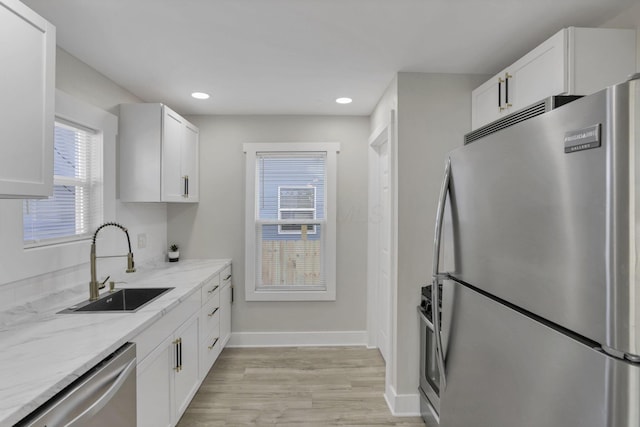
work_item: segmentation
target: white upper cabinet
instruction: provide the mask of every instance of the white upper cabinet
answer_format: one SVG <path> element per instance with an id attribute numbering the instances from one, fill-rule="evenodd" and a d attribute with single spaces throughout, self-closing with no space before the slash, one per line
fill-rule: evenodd
<path id="1" fill-rule="evenodd" d="M 165 105 L 156 103 L 120 105 L 119 135 L 120 141 L 120 199 L 124 202 L 198 202 L 199 198 L 199 132 L 197 128 Z"/>
<path id="2" fill-rule="evenodd" d="M 47 197 L 52 193 L 53 171 L 54 108 L 55 86 L 55 27 L 17 0 L 0 0 L 0 99 L 0 198 L 36 198 Z"/>
<path id="3" fill-rule="evenodd" d="M 611 85 L 622 82 L 635 71 L 636 63 L 635 30 L 569 27 L 560 31 L 513 64 L 506 68 L 472 92 L 472 129 L 476 129 L 497 119 L 550 96 L 559 95 L 588 95 Z"/>

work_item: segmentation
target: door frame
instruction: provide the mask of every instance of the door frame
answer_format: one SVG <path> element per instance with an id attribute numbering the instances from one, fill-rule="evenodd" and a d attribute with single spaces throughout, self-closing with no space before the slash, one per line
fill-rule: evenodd
<path id="1" fill-rule="evenodd" d="M 383 356 L 388 367 L 392 367 L 396 351 L 395 325 L 397 301 L 397 223 L 396 219 L 397 205 L 396 131 L 395 110 L 390 110 L 388 123 L 384 124 L 374 131 L 369 138 L 368 199 L 368 228 L 367 289 L 367 344 L 369 348 L 380 348 L 377 337 L 380 326 L 380 319 L 377 315 L 378 309 L 382 303 L 388 304 L 389 319 L 390 323 L 387 327 L 388 335 L 388 354 Z M 380 276 L 379 269 L 381 252 L 380 235 L 379 207 L 380 191 L 380 173 L 379 148 L 386 143 L 388 146 L 389 196 L 388 226 L 390 231 L 389 274 L 390 287 L 388 296 L 383 296 L 378 293 Z"/>

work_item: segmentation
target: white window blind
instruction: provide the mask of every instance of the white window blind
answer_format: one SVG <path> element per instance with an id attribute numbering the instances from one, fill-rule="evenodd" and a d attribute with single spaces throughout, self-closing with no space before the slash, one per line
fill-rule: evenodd
<path id="1" fill-rule="evenodd" d="M 27 200 L 23 201 L 23 220 L 24 242 L 25 246 L 36 246 L 74 240 L 88 237 L 102 220 L 102 143 L 100 135 L 92 130 L 57 119 L 55 125 L 54 156 L 54 182 L 53 195 L 47 199 Z"/>
<path id="2" fill-rule="evenodd" d="M 296 289 L 301 290 L 326 290 L 326 283 L 324 271 L 324 240 L 323 227 L 326 223 L 326 152 L 257 152 L 256 157 L 256 166 L 257 188 L 255 193 L 256 201 L 255 237 L 257 282 L 256 290 Z"/>

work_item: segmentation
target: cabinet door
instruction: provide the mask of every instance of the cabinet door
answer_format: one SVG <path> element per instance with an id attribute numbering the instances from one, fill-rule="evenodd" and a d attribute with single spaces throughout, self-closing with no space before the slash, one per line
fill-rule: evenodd
<path id="1" fill-rule="evenodd" d="M 509 95 L 508 102 L 512 104 L 511 111 L 515 111 L 528 106 L 549 96 L 564 94 L 568 92 L 567 77 L 567 41 L 566 30 L 561 30 L 515 63 L 507 71 Z"/>
<path id="2" fill-rule="evenodd" d="M 198 335 L 198 314 L 196 314 L 181 327 L 176 333 L 174 338 L 180 340 L 180 347 L 175 357 L 179 357 L 175 366 L 179 366 L 179 369 L 175 370 L 174 381 L 174 399 L 176 411 L 175 418 L 176 423 L 184 412 L 197 390 L 199 382 L 198 353 L 199 344 Z"/>
<path id="3" fill-rule="evenodd" d="M 179 115 L 164 105 L 163 112 L 163 127 L 162 144 L 162 177 L 161 181 L 162 191 L 162 201 L 173 202 L 183 202 L 186 188 L 184 177 L 181 172 L 181 164 L 182 146 L 185 135 L 183 120 Z"/>
<path id="4" fill-rule="evenodd" d="M 0 197 L 46 197 L 52 193 L 55 77 L 55 28 L 45 20 L 17 0 L 0 0 L 0 62 L 2 66 L 2 77 L 0 81 L 0 134 L 2 138 L 0 145 Z"/>
<path id="5" fill-rule="evenodd" d="M 472 92 L 472 129 L 476 129 L 500 118 L 502 111 L 504 83 L 501 82 L 502 77 L 495 76 Z"/>
<path id="6" fill-rule="evenodd" d="M 221 308 L 220 323 L 220 338 L 222 342 L 222 346 L 226 345 L 230 337 L 231 329 L 231 285 L 227 285 L 222 288 L 220 299 Z"/>
<path id="7" fill-rule="evenodd" d="M 199 154 L 198 150 L 199 146 L 199 133 L 198 129 L 185 123 L 184 132 L 184 140 L 181 149 L 181 175 L 187 177 L 187 197 L 185 201 L 192 202 L 199 202 Z"/>
<path id="8" fill-rule="evenodd" d="M 172 338 L 168 338 L 161 344 L 141 362 L 137 365 L 137 427 L 164 427 L 171 426 L 171 411 L 172 405 L 171 392 L 174 373 L 171 368 L 174 357 Z"/>

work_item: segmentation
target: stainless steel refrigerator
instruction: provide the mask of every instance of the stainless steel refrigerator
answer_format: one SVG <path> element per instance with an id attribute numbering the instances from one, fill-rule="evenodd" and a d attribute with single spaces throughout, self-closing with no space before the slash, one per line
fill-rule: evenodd
<path id="1" fill-rule="evenodd" d="M 434 316 L 438 367 L 440 372 L 439 407 L 441 427 L 640 427 L 640 223 L 640 80 L 635 79 L 607 89 L 545 113 L 526 113 L 481 131 L 478 139 L 450 153 L 440 198 L 434 246 L 434 278 L 443 288 L 433 287 L 435 302 L 442 291 L 442 317 Z"/>

